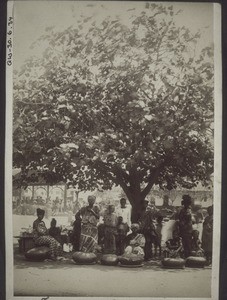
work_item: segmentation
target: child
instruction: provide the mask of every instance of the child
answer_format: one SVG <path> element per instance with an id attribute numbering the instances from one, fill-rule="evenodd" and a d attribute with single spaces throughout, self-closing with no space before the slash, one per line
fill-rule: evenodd
<path id="1" fill-rule="evenodd" d="M 55 218 L 52 218 L 50 225 L 49 231 L 49 235 L 56 239 L 62 246 L 61 231 L 60 227 L 58 227 L 56 226 L 57 222 Z"/>
<path id="2" fill-rule="evenodd" d="M 124 253 L 126 255 L 132 254 L 136 254 L 139 256 L 140 256 L 144 257 L 144 253 L 145 239 L 143 235 L 144 234 L 139 233 L 139 224 L 135 223 L 131 225 L 131 227 L 132 233 L 127 236 L 126 240 L 126 244 L 127 246 Z"/>
<path id="3" fill-rule="evenodd" d="M 105 227 L 104 239 L 104 253 L 109 254 L 115 254 L 116 252 L 116 242 L 115 237 L 116 233 L 117 221 L 117 217 L 115 213 L 114 214 L 115 208 L 113 205 L 108 205 L 106 214 L 104 216 L 104 223 Z"/>
<path id="4" fill-rule="evenodd" d="M 201 247 L 201 243 L 202 244 L 199 238 L 199 231 L 197 230 L 193 230 L 192 235 L 192 250 L 191 255 L 194 256 L 204 256 L 204 251 Z"/>
<path id="5" fill-rule="evenodd" d="M 183 253 L 183 249 L 182 238 L 178 236 L 178 232 L 177 231 L 173 231 L 173 238 L 166 241 L 166 247 L 163 252 L 164 256 L 164 257 L 175 258 L 182 257 Z"/>
<path id="6" fill-rule="evenodd" d="M 79 212 L 75 214 L 75 220 L 73 224 L 73 230 L 72 234 L 71 239 L 73 246 L 73 250 L 75 251 L 79 251 L 80 247 L 80 243 L 81 229 L 81 217 Z"/>
<path id="7" fill-rule="evenodd" d="M 118 217 L 117 227 L 116 244 L 116 254 L 119 255 L 123 255 L 126 245 L 126 237 L 128 230 L 129 232 L 129 228 L 128 224 L 123 222 L 123 217 L 121 216 Z"/>
<path id="8" fill-rule="evenodd" d="M 162 223 L 163 219 L 163 217 L 159 215 L 157 218 L 156 230 L 155 230 L 156 232 L 155 241 L 154 245 L 155 243 L 155 255 L 157 258 L 157 250 L 159 250 L 159 257 L 161 257 L 162 249 L 161 247 L 162 233 L 161 233 L 163 225 Z"/>

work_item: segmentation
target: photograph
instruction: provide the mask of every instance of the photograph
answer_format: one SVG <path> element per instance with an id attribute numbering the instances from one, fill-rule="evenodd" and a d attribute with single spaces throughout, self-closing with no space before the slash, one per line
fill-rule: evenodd
<path id="1" fill-rule="evenodd" d="M 212 3 L 132 1 L 18 1 L 8 1 L 7 17 L 6 64 L 7 96 L 6 105 L 5 204 L 6 260 L 6 300 L 39 299 L 139 299 L 218 299 L 221 229 L 222 110 L 221 55 L 221 9 L 219 4 Z"/>

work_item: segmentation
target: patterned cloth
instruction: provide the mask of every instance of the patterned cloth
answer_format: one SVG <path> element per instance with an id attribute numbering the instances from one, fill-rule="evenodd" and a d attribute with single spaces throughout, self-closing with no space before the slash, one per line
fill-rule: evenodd
<path id="1" fill-rule="evenodd" d="M 104 223 L 105 227 L 104 232 L 104 252 L 107 254 L 115 254 L 116 252 L 116 238 L 117 228 L 116 230 L 118 219 L 115 213 L 113 212 L 111 213 L 106 213 L 104 216 Z"/>
<path id="2" fill-rule="evenodd" d="M 48 231 L 46 227 L 44 222 L 38 219 L 34 221 L 33 225 L 34 243 L 38 246 L 46 246 L 50 248 L 50 255 L 52 259 L 54 259 L 58 256 L 62 256 L 62 247 L 60 243 L 55 239 L 49 235 L 48 236 Z"/>
<path id="3" fill-rule="evenodd" d="M 95 252 L 96 247 L 97 245 L 98 235 L 98 231 L 97 227 L 91 224 L 83 224 L 81 229 L 80 242 L 80 251 L 85 252 Z"/>
<path id="4" fill-rule="evenodd" d="M 89 206 L 87 206 L 82 208 L 79 212 L 82 218 L 81 234 L 80 239 L 80 251 L 85 252 L 95 252 L 98 240 L 98 233 L 97 224 L 99 220 L 94 214 L 95 213 L 98 217 L 99 215 L 99 209 L 97 206 L 93 206 L 93 208 L 89 208 Z M 93 209 L 94 213 L 91 211 Z"/>

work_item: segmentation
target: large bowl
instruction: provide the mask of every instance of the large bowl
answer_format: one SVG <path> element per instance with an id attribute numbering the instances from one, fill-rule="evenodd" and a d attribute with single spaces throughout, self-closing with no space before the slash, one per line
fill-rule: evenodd
<path id="1" fill-rule="evenodd" d="M 136 266 L 141 265 L 143 263 L 144 259 L 142 256 L 139 256 L 135 254 L 128 254 L 126 255 L 126 254 L 119 257 L 119 262 L 122 263 L 120 264 L 125 266 L 127 265 L 134 266 L 132 265 Z"/>
<path id="2" fill-rule="evenodd" d="M 50 249 L 50 248 L 43 246 L 39 246 L 41 247 L 36 247 L 29 250 L 25 253 L 25 257 L 29 260 L 34 261 L 43 261 L 49 257 Z"/>
<path id="3" fill-rule="evenodd" d="M 118 264 L 118 257 L 116 255 L 112 254 L 106 254 L 102 255 L 102 256 L 100 260 L 101 264 L 110 266 L 114 266 Z"/>
<path id="4" fill-rule="evenodd" d="M 206 264 L 206 259 L 203 257 L 189 256 L 186 261 L 186 267 L 197 268 L 204 268 L 204 267 Z"/>
<path id="5" fill-rule="evenodd" d="M 165 258 L 162 260 L 162 264 L 164 268 L 175 269 L 183 269 L 185 266 L 185 260 L 181 258 Z"/>
<path id="6" fill-rule="evenodd" d="M 72 257 L 74 261 L 78 264 L 84 264 L 84 265 L 88 264 L 92 264 L 96 263 L 97 259 L 97 256 L 93 253 L 75 252 Z"/>

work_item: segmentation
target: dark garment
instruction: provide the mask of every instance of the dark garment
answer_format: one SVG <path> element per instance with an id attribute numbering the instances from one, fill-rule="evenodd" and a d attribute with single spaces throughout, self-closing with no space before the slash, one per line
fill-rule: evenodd
<path id="1" fill-rule="evenodd" d="M 145 255 L 144 259 L 147 260 L 151 259 L 153 255 L 152 255 L 153 253 L 152 248 L 155 242 L 156 235 L 154 223 L 154 213 L 151 211 L 146 211 L 143 216 L 143 218 L 141 221 L 141 233 L 144 235 L 145 239 L 145 244 L 144 251 Z"/>
<path id="2" fill-rule="evenodd" d="M 145 242 L 144 252 L 145 254 L 144 259 L 147 260 L 151 259 L 153 255 L 153 253 L 152 248 L 155 242 L 155 236 L 149 232 L 144 232 Z"/>
<path id="3" fill-rule="evenodd" d="M 126 247 L 126 239 L 127 233 L 129 230 L 128 224 L 126 223 L 121 223 L 117 225 L 116 245 L 116 254 L 119 255 L 123 255 L 124 252 Z"/>
<path id="4" fill-rule="evenodd" d="M 98 227 L 98 245 L 103 246 L 105 234 L 105 225 L 103 224 L 99 224 Z"/>
<path id="5" fill-rule="evenodd" d="M 212 253 L 213 235 L 213 216 L 207 216 L 204 221 L 203 225 L 202 242 L 202 248 L 204 249 L 204 253 L 209 264 L 213 263 L 212 262 Z"/>
<path id="6" fill-rule="evenodd" d="M 184 252 L 184 254 L 185 258 L 189 257 L 191 253 L 192 249 L 192 237 L 191 233 L 184 233 L 180 236 L 182 237 L 182 241 Z"/>
<path id="7" fill-rule="evenodd" d="M 163 251 L 164 257 L 168 257 L 172 258 L 181 257 L 183 256 L 183 248 L 181 240 L 181 238 L 177 237 L 175 238 L 173 238 L 166 241 L 166 249 Z"/>
<path id="8" fill-rule="evenodd" d="M 182 239 L 182 243 L 183 245 L 185 258 L 186 258 L 191 255 L 190 254 L 192 250 L 192 233 L 193 229 L 192 224 L 192 214 L 190 209 L 186 208 L 182 208 L 179 213 L 179 232 Z"/>
<path id="9" fill-rule="evenodd" d="M 49 235 L 53 237 L 61 244 L 62 244 L 61 233 L 61 229 L 58 227 L 50 227 L 49 231 Z"/>
<path id="10" fill-rule="evenodd" d="M 73 250 L 78 251 L 79 251 L 80 247 L 80 243 L 81 229 L 81 219 L 77 219 L 79 220 L 75 220 L 73 224 L 73 231 L 71 237 L 71 241 L 73 245 Z"/>
<path id="11" fill-rule="evenodd" d="M 123 255 L 124 252 L 126 247 L 126 235 L 122 234 L 117 234 L 116 239 L 116 254 L 119 255 Z"/>
<path id="12" fill-rule="evenodd" d="M 204 221 L 203 225 L 202 242 L 202 247 L 204 250 L 205 251 L 212 252 L 212 247 L 213 239 L 212 241 L 213 231 L 213 216 L 207 216 Z"/>
<path id="13" fill-rule="evenodd" d="M 115 254 L 116 252 L 116 242 L 115 238 L 116 234 L 116 228 L 114 228 L 110 226 L 105 226 L 105 230 L 104 245 L 104 253 L 109 254 Z"/>

